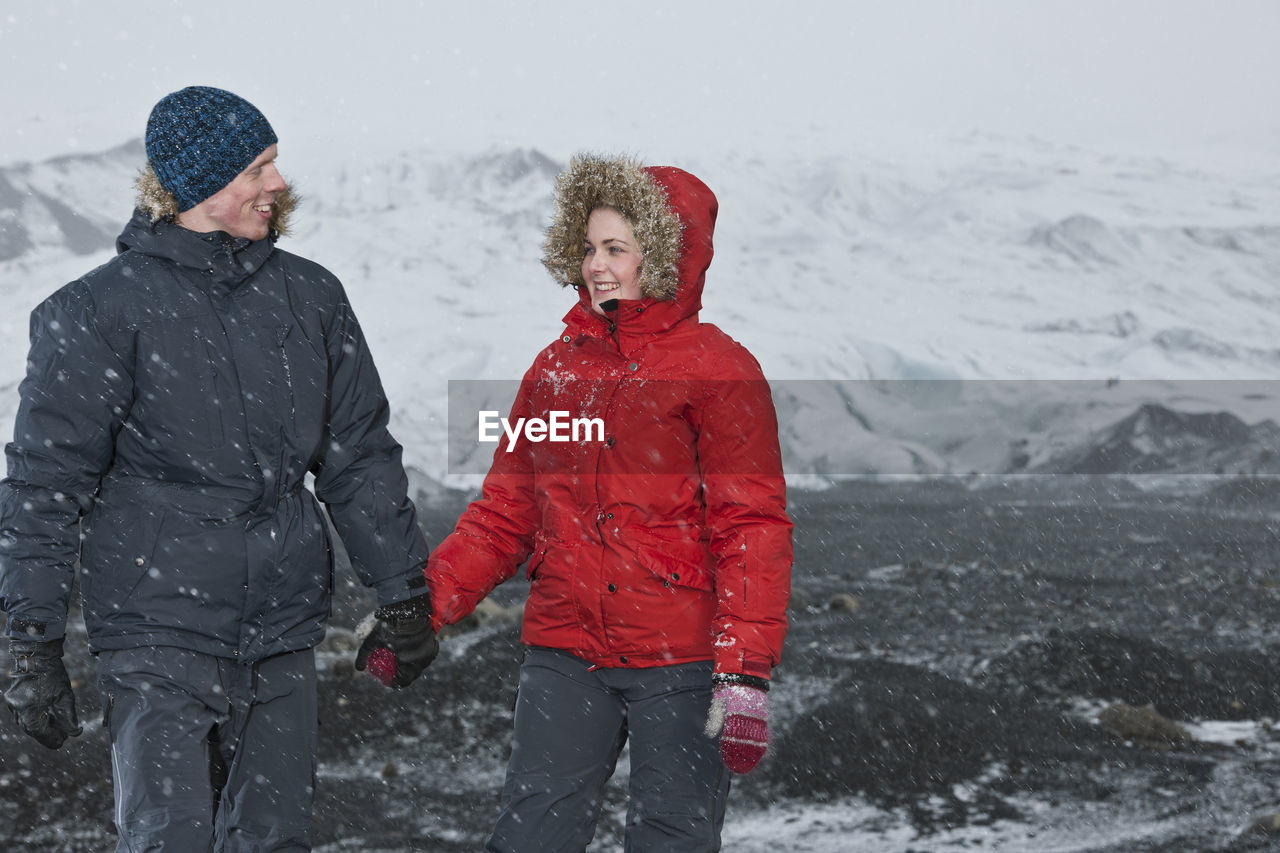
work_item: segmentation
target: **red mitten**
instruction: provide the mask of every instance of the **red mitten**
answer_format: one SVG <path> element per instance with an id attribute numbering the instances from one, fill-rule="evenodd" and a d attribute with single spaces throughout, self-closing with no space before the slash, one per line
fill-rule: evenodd
<path id="1" fill-rule="evenodd" d="M 391 686 L 395 678 L 397 666 L 395 655 L 390 649 L 384 646 L 376 648 L 369 654 L 366 664 L 368 674 L 387 687 Z"/>
<path id="2" fill-rule="evenodd" d="M 768 694 L 763 690 L 739 684 L 719 684 L 714 687 L 713 698 L 705 731 L 708 737 L 720 736 L 720 754 L 727 768 L 738 774 L 747 773 L 755 767 L 767 751 L 769 739 L 768 718 Z"/>

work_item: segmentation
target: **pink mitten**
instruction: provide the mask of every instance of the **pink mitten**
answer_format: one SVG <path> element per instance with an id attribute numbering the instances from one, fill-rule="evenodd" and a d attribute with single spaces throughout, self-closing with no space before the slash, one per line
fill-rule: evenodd
<path id="1" fill-rule="evenodd" d="M 762 690 L 739 684 L 719 684 L 714 687 L 713 697 L 705 731 L 709 738 L 719 735 L 721 757 L 728 769 L 739 774 L 750 772 L 767 752 L 769 738 L 768 721 L 768 693 Z"/>

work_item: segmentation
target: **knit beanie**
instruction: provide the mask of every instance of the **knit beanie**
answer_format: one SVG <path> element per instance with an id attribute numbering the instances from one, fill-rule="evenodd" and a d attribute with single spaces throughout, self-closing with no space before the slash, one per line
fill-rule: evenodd
<path id="1" fill-rule="evenodd" d="M 146 152 L 153 170 L 161 183 L 177 199 L 179 212 L 188 210 L 221 190 L 278 139 L 263 113 L 249 102 L 230 92 L 212 87 L 192 86 L 167 95 L 155 105 L 148 120 L 145 141 Z"/>

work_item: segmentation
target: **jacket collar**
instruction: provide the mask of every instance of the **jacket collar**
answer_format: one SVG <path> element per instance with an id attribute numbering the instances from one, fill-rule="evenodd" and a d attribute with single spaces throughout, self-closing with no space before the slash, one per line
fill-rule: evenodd
<path id="1" fill-rule="evenodd" d="M 274 251 L 274 239 L 270 237 L 256 241 L 233 237 L 223 232 L 197 233 L 165 220 L 152 223 L 150 215 L 140 210 L 136 211 L 117 240 L 117 253 L 132 250 L 148 256 L 162 258 L 208 277 L 211 282 L 233 288 L 257 272 Z"/>
<path id="2" fill-rule="evenodd" d="M 623 351 L 629 350 L 631 341 L 664 333 L 685 321 L 697 322 L 697 305 L 691 307 L 676 300 L 660 300 L 646 297 L 639 300 L 616 300 L 617 308 L 604 316 L 592 310 L 590 297 L 581 287 L 579 300 L 563 318 L 567 335 L 616 340 Z"/>

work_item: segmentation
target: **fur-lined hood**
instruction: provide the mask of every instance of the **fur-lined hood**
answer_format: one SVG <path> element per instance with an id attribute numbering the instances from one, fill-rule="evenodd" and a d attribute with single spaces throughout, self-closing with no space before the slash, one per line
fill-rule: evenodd
<path id="1" fill-rule="evenodd" d="M 573 157 L 568 168 L 557 178 L 555 197 L 556 215 L 543 243 L 543 264 L 559 284 L 579 288 L 580 298 L 590 302 L 581 273 L 587 222 L 591 212 L 600 207 L 615 207 L 631 226 L 643 255 L 640 283 L 641 292 L 647 299 L 678 304 L 682 316 L 698 311 L 706 270 L 712 259 L 712 237 L 718 205 L 714 194 L 696 177 L 675 167 L 645 167 L 630 158 L 582 154 Z"/>
<path id="2" fill-rule="evenodd" d="M 139 174 L 135 183 L 137 192 L 135 207 L 149 216 L 153 224 L 161 221 L 176 222 L 179 211 L 179 206 L 176 197 L 164 187 L 149 164 Z M 270 232 L 277 237 L 288 235 L 289 219 L 298 205 L 298 198 L 292 191 L 291 187 L 286 185 L 286 189 L 276 195 L 271 218 L 269 222 Z"/>

